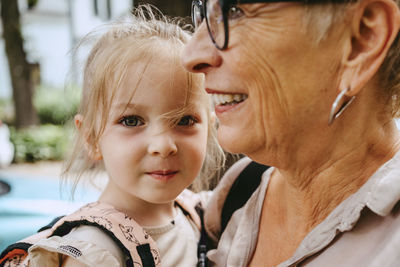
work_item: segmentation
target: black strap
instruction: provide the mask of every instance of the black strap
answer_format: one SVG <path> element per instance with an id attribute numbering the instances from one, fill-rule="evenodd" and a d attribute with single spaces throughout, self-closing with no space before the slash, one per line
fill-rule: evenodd
<path id="1" fill-rule="evenodd" d="M 205 229 L 204 220 L 204 211 L 201 205 L 201 203 L 198 203 L 198 205 L 196 205 L 195 209 L 199 216 L 201 221 L 201 226 L 200 239 L 198 243 L 198 248 L 197 252 L 198 260 L 197 267 L 206 267 L 208 264 L 208 260 L 206 256 L 206 254 L 209 248 L 208 243 L 208 237 L 207 233 Z"/>
<path id="2" fill-rule="evenodd" d="M 151 252 L 150 245 L 148 244 L 143 244 L 136 247 L 138 253 L 142 261 L 142 266 L 145 267 L 155 267 L 155 264 L 152 253 Z"/>
<path id="3" fill-rule="evenodd" d="M 260 184 L 262 173 L 270 167 L 268 166 L 262 165 L 252 161 L 239 175 L 233 184 L 228 194 L 223 207 L 221 215 L 221 233 L 225 230 L 226 226 L 234 212 L 245 204 L 252 194 Z M 208 237 L 207 233 L 204 226 L 204 210 L 199 203 L 195 208 L 201 220 L 201 235 L 198 244 L 198 260 L 197 267 L 204 267 L 208 266 L 208 260 L 206 256 L 207 251 L 212 247 L 212 243 Z"/>
<path id="4" fill-rule="evenodd" d="M 39 232 L 52 228 L 58 221 L 64 217 L 65 216 L 59 216 L 55 218 L 50 222 L 50 223 L 45 226 L 44 226 L 37 231 L 38 232 Z"/>
<path id="5" fill-rule="evenodd" d="M 135 266 L 130 253 L 127 249 L 118 238 L 115 237 L 113 233 L 101 225 L 96 223 L 83 220 L 78 221 L 65 222 L 61 225 L 53 232 L 52 236 L 63 236 L 69 233 L 72 229 L 81 225 L 88 225 L 93 226 L 98 228 L 108 235 L 128 257 L 126 267 L 131 267 Z M 155 267 L 154 259 L 149 244 L 143 244 L 136 247 L 138 253 L 142 261 L 142 267 Z M 29 248 L 32 244 L 20 242 L 9 246 L 1 253 L 0 260 L 4 258 L 9 252 L 15 249 L 22 249 L 27 252 Z M 60 220 L 63 216 L 61 216 L 54 219 L 50 224 L 46 226 L 41 228 L 38 232 L 51 228 L 56 222 Z M 4 265 L 3 261 L 0 265 L 0 267 Z"/>
<path id="6" fill-rule="evenodd" d="M 22 242 L 18 242 L 8 246 L 1 254 L 0 257 L 0 267 L 6 266 L 5 265 L 5 263 L 8 262 L 5 258 L 6 258 L 8 253 L 12 252 L 13 250 L 20 249 L 26 252 L 26 254 L 28 250 L 32 245 L 33 244 Z"/>
<path id="7" fill-rule="evenodd" d="M 252 161 L 240 174 L 233 184 L 228 194 L 224 203 L 221 215 L 221 233 L 224 231 L 231 217 L 236 210 L 244 206 L 253 193 L 258 187 L 260 185 L 262 174 L 270 167 Z"/>
<path id="8" fill-rule="evenodd" d="M 14 250 L 19 249 L 23 250 L 27 252 L 28 250 L 32 245 L 32 244 L 24 242 L 18 242 L 8 246 L 1 254 L 0 257 L 0 267 L 3 267 L 5 263 L 5 262 L 4 258 L 8 255 L 7 254 Z M 59 216 L 54 219 L 47 225 L 39 229 L 38 232 L 40 232 L 49 229 L 63 217 L 65 216 Z"/>
<path id="9" fill-rule="evenodd" d="M 94 222 L 92 222 L 82 219 L 84 220 L 74 221 L 66 221 L 62 224 L 53 232 L 52 236 L 63 236 L 69 233 L 72 229 L 82 225 L 87 225 L 96 227 L 101 230 L 111 238 L 115 243 L 123 252 L 128 258 L 126 262 L 126 266 L 128 267 L 132 267 L 134 266 L 134 262 L 133 260 L 130 252 L 114 234 L 103 226 Z M 152 257 L 153 263 L 154 264 L 145 265 L 149 263 L 142 262 L 142 266 L 145 267 L 151 267 L 155 266 L 153 258 Z M 143 259 L 139 253 L 139 255 L 142 259 L 143 261 Z M 150 256 L 152 255 L 151 252 L 150 252 Z M 149 251 L 150 251 L 150 247 L 149 246 Z"/>

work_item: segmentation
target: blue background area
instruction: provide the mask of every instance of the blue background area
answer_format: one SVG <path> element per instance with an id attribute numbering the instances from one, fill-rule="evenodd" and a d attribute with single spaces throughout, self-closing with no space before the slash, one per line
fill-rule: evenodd
<path id="1" fill-rule="evenodd" d="M 37 232 L 37 230 L 51 222 L 55 217 L 73 212 L 86 203 L 96 201 L 100 193 L 96 189 L 78 187 L 76 191 L 74 201 L 70 200 L 70 194 L 66 191 L 61 193 L 59 181 L 57 177 L 53 178 L 43 177 L 28 177 L 6 174 L 0 174 L 0 181 L 5 182 L 10 185 L 11 189 L 9 193 L 0 196 L 0 251 L 4 250 L 7 246 Z"/>

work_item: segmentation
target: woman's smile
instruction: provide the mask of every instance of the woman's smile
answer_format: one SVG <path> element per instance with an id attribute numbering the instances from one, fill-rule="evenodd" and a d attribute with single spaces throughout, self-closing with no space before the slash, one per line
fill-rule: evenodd
<path id="1" fill-rule="evenodd" d="M 227 93 L 219 91 L 212 90 L 210 89 L 206 89 L 207 92 L 211 97 L 212 98 L 216 114 L 217 113 L 222 113 L 237 107 L 247 99 L 249 97 L 245 94 L 237 93 Z"/>

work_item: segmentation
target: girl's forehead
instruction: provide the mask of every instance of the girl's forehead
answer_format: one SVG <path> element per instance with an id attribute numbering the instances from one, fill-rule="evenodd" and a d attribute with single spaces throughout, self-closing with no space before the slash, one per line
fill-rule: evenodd
<path id="1" fill-rule="evenodd" d="M 153 59 L 148 61 L 142 60 L 129 65 L 123 83 L 124 88 L 130 90 L 134 89 L 139 90 L 144 90 L 152 88 L 159 90 L 160 92 L 164 91 L 168 92 L 185 91 L 189 90 L 189 83 L 188 78 L 190 75 L 181 65 L 171 60 L 162 59 L 164 60 Z"/>
<path id="2" fill-rule="evenodd" d="M 202 76 L 199 74 L 192 74 L 186 71 L 179 62 L 179 57 L 175 62 L 174 58 L 154 58 L 150 60 L 144 60 L 136 61 L 128 65 L 126 72 L 120 86 L 114 89 L 115 90 L 112 102 L 133 103 L 148 103 L 155 104 L 161 101 L 170 102 L 171 106 L 186 106 L 194 104 L 198 105 L 203 102 L 205 93 L 202 87 Z"/>

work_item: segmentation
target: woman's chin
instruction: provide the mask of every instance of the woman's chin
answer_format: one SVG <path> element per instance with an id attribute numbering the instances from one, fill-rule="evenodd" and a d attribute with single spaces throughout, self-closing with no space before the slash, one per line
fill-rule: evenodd
<path id="1" fill-rule="evenodd" d="M 245 154 L 245 152 L 249 150 L 253 145 L 253 143 L 248 141 L 249 130 L 241 129 L 238 125 L 235 127 L 219 125 L 217 138 L 219 143 L 224 150 L 230 153 L 241 154 Z"/>

